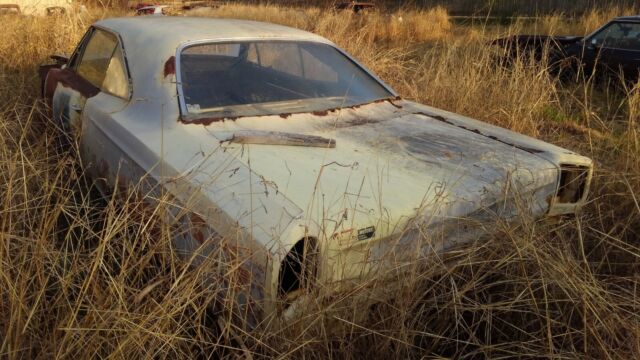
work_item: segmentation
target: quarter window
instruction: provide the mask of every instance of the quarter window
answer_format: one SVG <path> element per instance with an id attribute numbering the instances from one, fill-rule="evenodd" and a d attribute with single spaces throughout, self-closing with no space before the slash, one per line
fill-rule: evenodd
<path id="1" fill-rule="evenodd" d="M 128 98 L 129 94 L 129 84 L 125 69 L 121 47 L 117 46 L 110 60 L 103 83 L 103 90 L 116 96 L 123 98 Z"/>
<path id="2" fill-rule="evenodd" d="M 101 90 L 116 96 L 124 98 L 128 98 L 129 94 L 129 85 L 126 73 L 122 51 L 115 36 L 105 31 L 99 29 L 95 29 L 86 45 L 79 63 L 76 70 L 79 75 Z"/>

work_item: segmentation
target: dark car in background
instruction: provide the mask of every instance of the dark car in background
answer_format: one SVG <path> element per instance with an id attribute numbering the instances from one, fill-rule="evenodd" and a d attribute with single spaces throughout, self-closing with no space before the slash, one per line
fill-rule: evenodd
<path id="1" fill-rule="evenodd" d="M 496 40 L 492 43 L 504 48 L 504 58 L 512 60 L 521 55 L 532 54 L 539 62 L 548 57 L 550 69 L 555 73 L 574 73 L 581 70 L 587 75 L 594 74 L 623 75 L 625 79 L 634 81 L 639 78 L 640 68 L 640 15 L 615 18 L 586 37 L 568 36 L 517 35 Z"/>

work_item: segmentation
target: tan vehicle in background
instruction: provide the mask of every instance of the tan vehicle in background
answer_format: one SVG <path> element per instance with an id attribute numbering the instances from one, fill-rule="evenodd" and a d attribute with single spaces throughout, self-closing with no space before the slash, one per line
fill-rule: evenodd
<path id="1" fill-rule="evenodd" d="M 162 1 L 140 0 L 129 0 L 127 3 L 127 8 L 138 11 L 139 10 L 146 7 L 162 5 L 162 6 L 166 6 L 167 9 L 171 9 L 175 12 L 183 10 L 188 10 L 199 7 L 215 7 L 219 6 L 219 2 L 215 1 L 207 0 L 197 0 L 193 1 L 183 0 L 170 0 Z"/>
<path id="2" fill-rule="evenodd" d="M 42 16 L 69 13 L 74 8 L 72 0 L 0 0 L 0 14 L 16 14 L 29 15 Z"/>

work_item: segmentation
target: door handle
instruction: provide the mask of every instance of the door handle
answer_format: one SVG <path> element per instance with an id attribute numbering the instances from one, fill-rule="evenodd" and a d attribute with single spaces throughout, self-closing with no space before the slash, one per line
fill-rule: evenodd
<path id="1" fill-rule="evenodd" d="M 80 112 L 82 109 L 83 108 L 79 105 L 75 104 L 70 104 L 70 109 L 74 111 Z"/>

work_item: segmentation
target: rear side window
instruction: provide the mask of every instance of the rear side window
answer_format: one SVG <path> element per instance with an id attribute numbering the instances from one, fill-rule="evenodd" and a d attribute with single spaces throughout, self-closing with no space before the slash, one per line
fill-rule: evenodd
<path id="1" fill-rule="evenodd" d="M 594 36 L 592 38 L 592 42 L 597 45 L 607 48 L 609 48 L 640 51 L 640 24 L 634 23 L 628 23 L 616 22 L 611 24 Z"/>
<path id="2" fill-rule="evenodd" d="M 129 98 L 129 85 L 126 73 L 122 51 L 115 36 L 105 31 L 96 28 L 87 42 L 79 62 L 75 71 L 82 77 L 101 90 L 116 96 L 123 98 Z"/>

